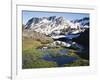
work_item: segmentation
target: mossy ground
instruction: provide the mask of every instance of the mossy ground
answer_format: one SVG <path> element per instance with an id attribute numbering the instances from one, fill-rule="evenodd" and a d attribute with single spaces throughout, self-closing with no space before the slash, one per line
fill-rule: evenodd
<path id="1" fill-rule="evenodd" d="M 22 65 L 23 69 L 34 68 L 45 68 L 58 67 L 57 63 L 55 62 L 46 61 L 41 58 L 46 54 L 47 54 L 44 50 L 44 52 L 40 50 L 36 49 L 38 48 L 45 45 L 45 42 L 46 44 L 50 42 L 48 41 L 44 42 L 46 41 L 41 40 L 43 41 L 38 40 L 34 40 L 30 38 L 25 38 L 24 40 L 23 38 L 22 44 L 23 42 L 22 47 Z M 64 47 L 60 47 L 58 48 L 52 48 L 48 50 L 48 53 L 51 53 L 52 57 L 65 56 L 69 56 L 76 57 L 79 59 L 77 60 L 76 61 L 69 64 L 66 64 L 62 67 L 75 66 L 88 66 L 89 65 L 89 61 L 81 58 L 80 59 L 79 55 L 78 55 L 74 52 L 76 51 L 72 49 L 74 48 L 70 49 L 68 47 L 69 53 L 64 55 L 58 53 L 59 50 L 64 49 L 68 49 Z"/>

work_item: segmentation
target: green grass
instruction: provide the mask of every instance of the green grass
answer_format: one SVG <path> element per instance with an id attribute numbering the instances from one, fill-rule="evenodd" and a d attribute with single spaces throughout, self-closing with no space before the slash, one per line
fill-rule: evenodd
<path id="1" fill-rule="evenodd" d="M 41 40 L 34 40 L 30 38 L 24 38 L 22 42 L 23 42 L 22 47 L 22 65 L 23 69 L 34 68 L 44 68 L 57 67 L 57 63 L 55 62 L 46 61 L 42 59 L 43 56 L 49 53 L 50 53 L 50 57 L 54 57 L 52 58 L 63 56 L 69 56 L 78 58 L 78 60 L 76 60 L 76 61 L 69 64 L 67 64 L 63 65 L 67 67 L 70 66 L 85 66 L 89 65 L 89 61 L 84 59 L 80 58 L 80 56 L 75 53 L 76 47 L 75 49 L 71 48 L 71 49 L 63 47 L 53 48 L 51 48 L 46 51 L 37 50 L 39 49 L 37 48 L 42 48 L 44 45 L 45 47 L 48 42 L 49 44 L 51 40 L 49 41 L 48 39 L 47 41 L 43 40 L 39 41 Z M 59 50 L 62 50 L 65 49 L 69 50 L 69 53 L 67 54 L 59 54 Z"/>
<path id="2" fill-rule="evenodd" d="M 89 66 L 89 61 L 88 60 L 80 59 L 78 60 L 77 60 L 71 63 L 63 65 L 66 67 L 71 67 L 69 66 L 74 67 L 77 66 L 75 67 L 84 66 Z"/>
<path id="3" fill-rule="evenodd" d="M 67 54 L 67 56 L 71 56 L 75 57 L 79 59 L 82 59 L 79 57 L 80 56 L 75 53 L 76 52 L 71 51 Z"/>
<path id="4" fill-rule="evenodd" d="M 32 48 L 36 48 L 42 45 L 41 42 L 31 39 L 24 39 L 22 42 L 22 46 L 23 50 L 31 49 Z"/>
<path id="5" fill-rule="evenodd" d="M 43 68 L 48 67 L 46 68 L 55 67 L 58 65 L 54 62 L 51 62 L 43 60 L 42 58 L 46 53 L 40 51 L 36 48 L 46 45 L 43 43 L 47 43 L 50 41 L 44 42 L 42 40 L 42 42 L 38 40 L 34 40 L 30 38 L 25 38 L 23 39 L 22 50 L 23 48 L 22 53 L 22 68 L 24 69 L 28 68 L 26 69 L 31 68 Z"/>
<path id="6" fill-rule="evenodd" d="M 22 58 L 23 68 L 42 68 L 47 67 L 48 68 L 54 66 L 52 67 L 56 67 L 58 65 L 54 62 L 52 62 L 44 61 L 42 58 L 44 54 L 45 53 L 41 53 L 43 52 L 36 50 L 38 49 L 35 49 L 31 48 L 33 49 L 24 50 L 23 53 L 22 57 L 24 58 Z"/>

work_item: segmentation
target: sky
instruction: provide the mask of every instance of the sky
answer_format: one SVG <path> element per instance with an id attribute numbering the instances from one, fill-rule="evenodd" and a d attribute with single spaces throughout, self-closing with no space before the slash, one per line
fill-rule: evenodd
<path id="1" fill-rule="evenodd" d="M 23 20 L 22 18 L 23 24 L 26 24 L 28 20 L 34 17 L 43 18 L 41 17 L 46 17 L 55 16 L 60 17 L 61 16 L 68 20 L 72 20 L 81 19 L 85 17 L 89 17 L 89 14 L 87 13 L 76 13 L 62 12 L 46 12 L 32 11 L 22 11 L 22 16 Z"/>

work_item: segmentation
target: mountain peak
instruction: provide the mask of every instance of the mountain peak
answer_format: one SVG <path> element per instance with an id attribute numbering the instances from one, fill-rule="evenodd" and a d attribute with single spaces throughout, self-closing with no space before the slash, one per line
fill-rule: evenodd
<path id="1" fill-rule="evenodd" d="M 74 30 L 80 30 L 80 28 L 84 26 L 85 27 L 83 28 L 88 27 L 89 22 L 89 18 L 85 18 L 78 20 L 71 21 L 64 18 L 65 17 L 60 16 L 56 17 L 58 16 L 48 16 L 50 17 L 45 17 L 37 18 L 39 17 L 34 17 L 29 20 L 25 26 L 25 29 L 30 29 L 34 31 L 42 33 L 48 35 L 52 34 L 56 34 L 57 35 L 63 33 L 60 31 L 64 31 L 65 34 L 67 30 L 69 33 L 71 30 L 76 31 Z M 81 31 L 77 31 L 79 32 Z"/>

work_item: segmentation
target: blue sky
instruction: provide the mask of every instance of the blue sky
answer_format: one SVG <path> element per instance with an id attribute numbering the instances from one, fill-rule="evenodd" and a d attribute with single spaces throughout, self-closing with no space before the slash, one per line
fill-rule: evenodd
<path id="1" fill-rule="evenodd" d="M 22 11 L 22 17 L 23 15 L 22 19 L 23 17 L 22 21 L 23 19 L 23 24 L 26 24 L 28 20 L 34 17 L 41 17 L 39 18 L 43 17 L 56 16 L 58 17 L 63 16 L 65 19 L 72 20 L 80 19 L 84 17 L 89 17 L 89 14 L 87 13 L 76 13 L 62 12 L 44 12 L 30 11 Z"/>

